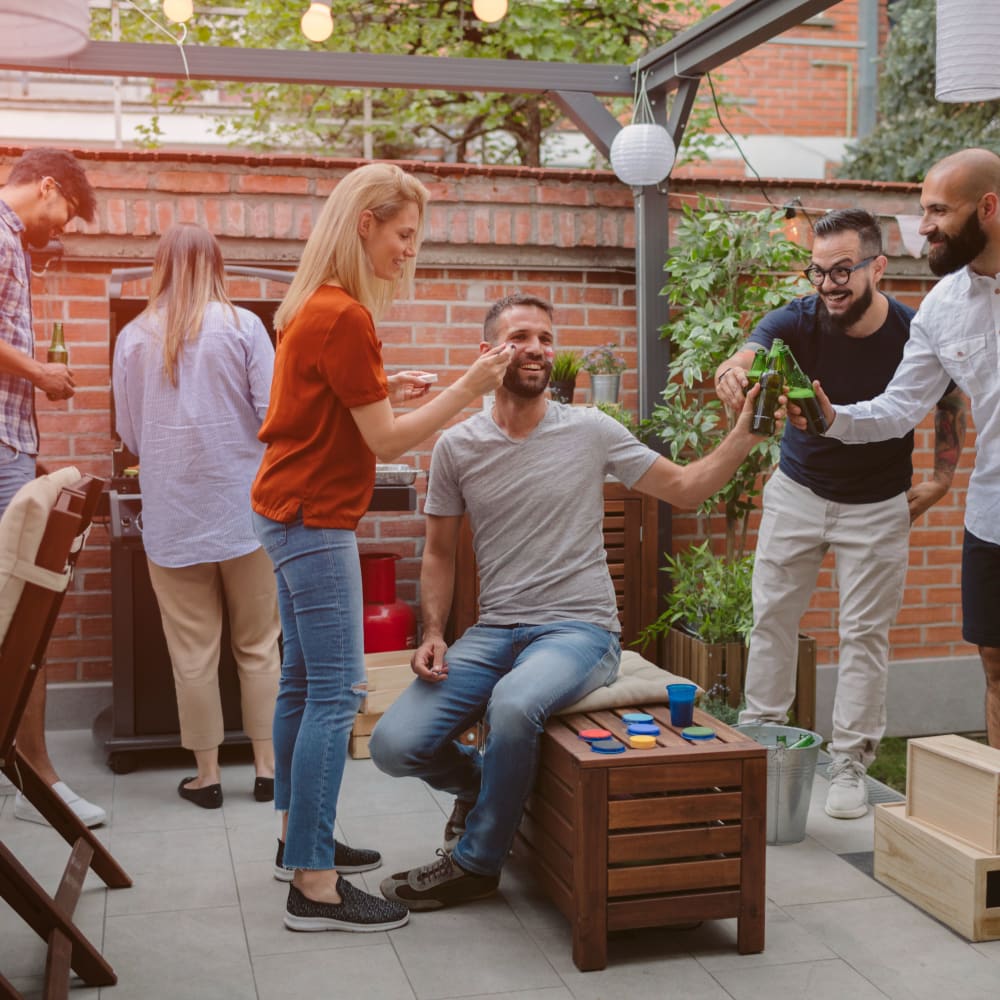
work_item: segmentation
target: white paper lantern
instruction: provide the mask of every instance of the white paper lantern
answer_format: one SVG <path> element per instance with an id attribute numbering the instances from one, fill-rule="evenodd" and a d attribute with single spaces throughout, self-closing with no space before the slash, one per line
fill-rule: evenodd
<path id="1" fill-rule="evenodd" d="M 935 97 L 941 102 L 960 103 L 995 100 L 1000 99 L 1000 25 L 996 2 L 985 3 L 981 0 L 937 0 L 936 59 Z"/>
<path id="2" fill-rule="evenodd" d="M 83 49 L 89 41 L 89 16 L 87 0 L 0 0 L 0 55 L 5 59 L 28 59 L 59 58 L 69 56 Z"/>
<path id="3" fill-rule="evenodd" d="M 666 128 L 656 123 L 633 123 L 623 127 L 615 137 L 610 148 L 610 161 L 614 172 L 621 181 L 631 186 L 643 186 L 657 184 L 667 177 L 674 164 L 676 152 L 673 140 Z"/>

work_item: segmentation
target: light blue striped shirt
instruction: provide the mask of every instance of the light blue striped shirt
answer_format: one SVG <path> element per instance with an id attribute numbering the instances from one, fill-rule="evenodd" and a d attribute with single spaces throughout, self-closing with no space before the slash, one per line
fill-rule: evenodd
<path id="1" fill-rule="evenodd" d="M 177 388 L 164 376 L 162 333 L 143 316 L 125 326 L 115 346 L 113 385 L 117 430 L 127 447 L 139 456 L 143 509 L 143 537 L 147 555 L 159 566 L 179 567 L 240 557 L 260 548 L 252 527 L 249 493 L 265 448 L 256 436 L 267 409 L 275 355 L 263 323 L 249 310 L 237 309 L 237 325 L 229 308 L 214 302 L 209 304 L 198 337 L 184 345 L 179 357 Z"/>

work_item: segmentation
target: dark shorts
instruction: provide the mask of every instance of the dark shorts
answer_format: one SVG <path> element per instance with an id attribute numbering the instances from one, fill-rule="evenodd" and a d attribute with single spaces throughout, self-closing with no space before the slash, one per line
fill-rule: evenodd
<path id="1" fill-rule="evenodd" d="M 963 636 L 965 640 L 978 646 L 1000 647 L 1000 546 L 980 539 L 966 530 L 964 534 L 962 561 L 962 584 Z"/>

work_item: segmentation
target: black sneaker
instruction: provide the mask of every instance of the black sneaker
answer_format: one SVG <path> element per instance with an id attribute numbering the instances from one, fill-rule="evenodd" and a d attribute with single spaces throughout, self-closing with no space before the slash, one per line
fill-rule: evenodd
<path id="1" fill-rule="evenodd" d="M 392 875 L 381 883 L 380 888 L 384 896 L 389 900 L 403 905 L 412 911 L 434 910 L 489 896 L 496 891 L 500 880 L 499 876 L 487 876 L 466 872 L 446 851 L 438 849 L 439 860 L 430 864 Z"/>
<path id="2" fill-rule="evenodd" d="M 444 832 L 443 846 L 445 851 L 449 852 L 453 850 L 466 829 L 466 819 L 468 814 L 474 806 L 475 802 L 468 802 L 456 798 L 451 815 L 447 820 Z"/>
<path id="3" fill-rule="evenodd" d="M 378 851 L 366 849 L 356 849 L 335 840 L 334 867 L 341 874 L 353 874 L 375 869 L 381 865 L 382 859 Z M 284 842 L 279 839 L 273 869 L 274 879 L 284 882 L 291 882 L 295 871 L 283 865 Z"/>
<path id="4" fill-rule="evenodd" d="M 405 907 L 364 892 L 342 877 L 337 882 L 337 890 L 342 899 L 340 904 L 324 903 L 308 899 L 294 885 L 290 885 L 283 924 L 292 931 L 309 931 L 340 930 L 354 932 L 372 932 L 389 930 L 400 927 L 408 922 L 409 914 Z"/>

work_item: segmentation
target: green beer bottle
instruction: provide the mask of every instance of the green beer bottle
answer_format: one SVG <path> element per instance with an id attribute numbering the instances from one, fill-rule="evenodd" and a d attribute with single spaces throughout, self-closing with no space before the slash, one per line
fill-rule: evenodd
<path id="1" fill-rule="evenodd" d="M 63 328 L 62 322 L 56 321 L 53 325 L 52 339 L 47 352 L 47 359 L 49 363 L 55 363 L 68 365 L 68 351 L 65 344 Z"/>
<path id="2" fill-rule="evenodd" d="M 782 359 L 781 354 L 784 344 L 781 339 L 775 339 L 767 356 L 766 368 L 759 378 L 760 388 L 751 425 L 752 433 L 767 437 L 775 432 L 775 413 L 784 384 Z"/>
<path id="3" fill-rule="evenodd" d="M 761 347 L 756 349 L 754 359 L 747 373 L 748 384 L 747 390 L 758 382 L 761 376 L 767 368 L 767 352 L 765 348 Z"/>
<path id="4" fill-rule="evenodd" d="M 784 353 L 785 380 L 788 386 L 787 399 L 802 410 L 807 422 L 807 433 L 817 436 L 824 434 L 828 425 L 813 388 L 811 381 L 800 368 L 790 349 L 786 345 Z"/>

